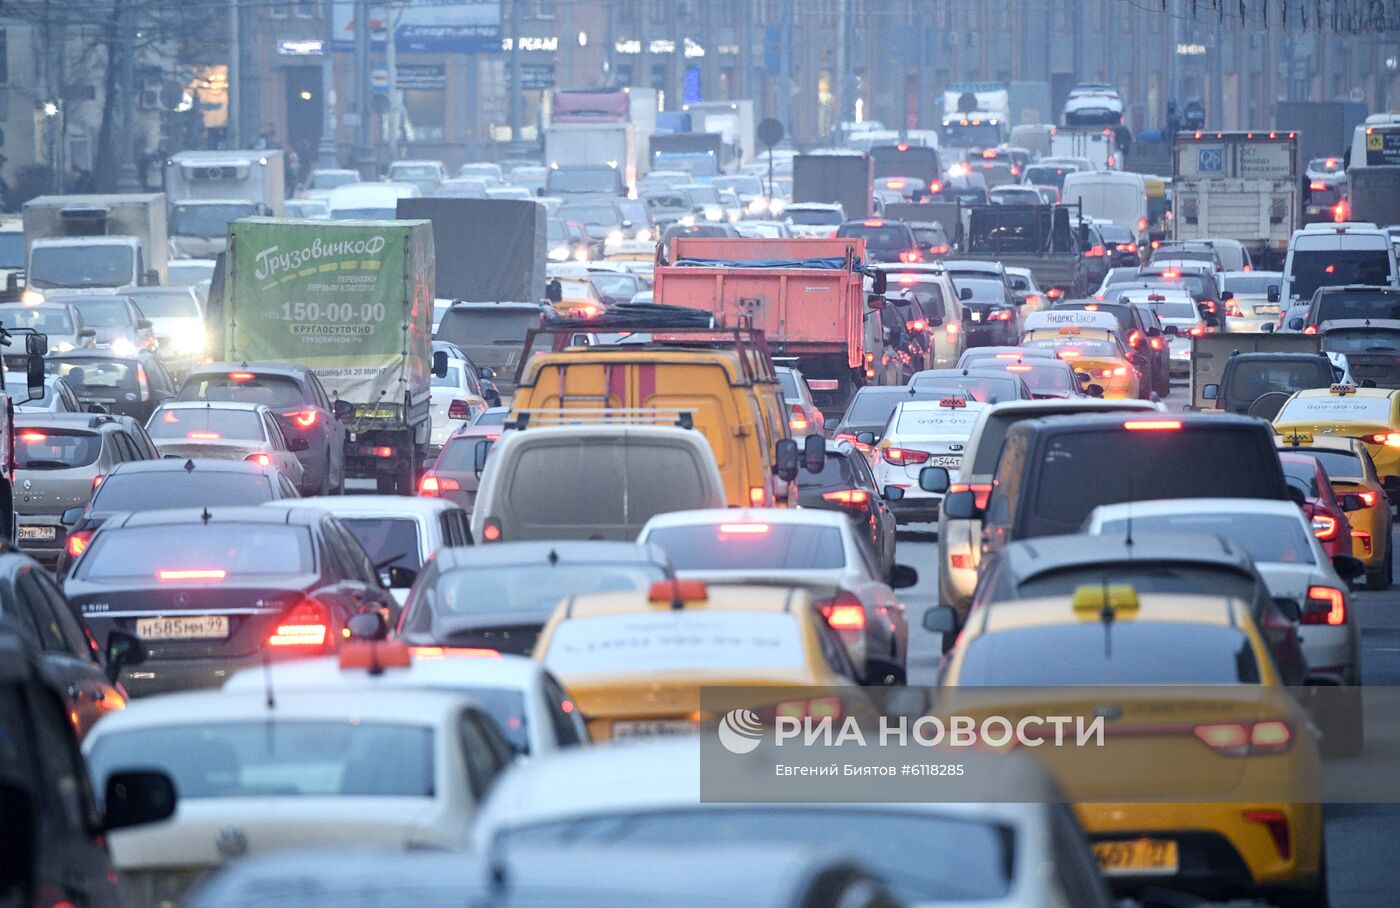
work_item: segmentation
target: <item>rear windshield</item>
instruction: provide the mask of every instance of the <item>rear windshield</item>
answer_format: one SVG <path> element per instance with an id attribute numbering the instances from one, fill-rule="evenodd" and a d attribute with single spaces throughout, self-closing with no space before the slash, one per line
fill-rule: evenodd
<path id="1" fill-rule="evenodd" d="M 1347 421 L 1388 425 L 1393 405 L 1388 398 L 1353 395 L 1330 395 L 1324 396 L 1298 397 L 1287 402 L 1276 417 L 1276 424 L 1301 423 L 1335 423 Z"/>
<path id="2" fill-rule="evenodd" d="M 1064 168 L 1037 166 L 1033 166 L 1026 169 L 1026 182 L 1030 184 L 1052 186 L 1063 190 L 1065 177 L 1068 173 L 1075 172 L 1077 168 Z"/>
<path id="3" fill-rule="evenodd" d="M 424 726 L 349 719 L 338 721 L 278 721 L 271 713 L 266 720 L 159 726 L 111 733 L 98 739 L 89 758 L 93 778 L 104 788 L 109 774 L 135 768 L 163 771 L 171 777 L 182 799 L 321 797 L 404 797 L 431 798 L 434 793 L 434 731 Z"/>
<path id="4" fill-rule="evenodd" d="M 667 552 L 676 570 L 777 570 L 838 569 L 845 566 L 845 555 L 840 531 L 833 527 L 780 523 L 737 522 L 732 524 L 695 525 L 655 528 L 645 541 L 658 545 Z"/>
<path id="5" fill-rule="evenodd" d="M 265 432 L 261 417 L 257 411 L 191 407 L 186 408 L 163 410 L 153 415 L 146 428 L 151 438 L 155 440 L 183 439 L 193 441 L 215 441 L 223 439 L 265 440 Z"/>
<path id="6" fill-rule="evenodd" d="M 75 432 L 35 428 L 17 429 L 15 445 L 15 468 L 26 470 L 60 470 L 85 466 L 94 463 L 101 450 L 101 439 L 98 434 L 89 432 Z"/>
<path id="7" fill-rule="evenodd" d="M 1277 456 L 1271 446 L 1264 448 L 1253 432 L 1200 426 L 1187 431 L 1079 431 L 1054 433 L 1046 445 L 1027 522 L 1025 536 L 1075 532 L 1096 505 L 1138 500 L 1202 497 L 1282 498 L 1283 490 L 1278 482 Z M 1201 470 L 1200 464 L 1213 464 L 1217 469 Z"/>
<path id="8" fill-rule="evenodd" d="M 1369 328 L 1349 328 L 1340 330 L 1330 330 L 1323 333 L 1322 342 L 1324 351 L 1332 353 L 1356 354 L 1361 353 L 1386 353 L 1391 354 L 1400 352 L 1400 331 Z"/>
<path id="9" fill-rule="evenodd" d="M 412 519 L 404 518 L 340 517 L 341 521 L 362 545 L 371 560 L 381 569 L 393 566 L 417 570 L 422 566 L 423 556 L 419 546 L 418 522 Z"/>
<path id="10" fill-rule="evenodd" d="M 909 229 L 903 225 L 873 226 L 857 225 L 842 226 L 838 232 L 838 236 L 866 239 L 867 248 L 896 249 L 908 249 L 911 245 L 911 235 Z"/>
<path id="11" fill-rule="evenodd" d="M 1003 364 L 1003 367 L 1010 373 L 1024 380 L 1034 393 L 1048 394 L 1062 392 L 1070 392 L 1074 390 L 1071 380 L 1071 370 L 1054 364 L 1037 364 L 1033 360 L 1028 362 Z"/>
<path id="12" fill-rule="evenodd" d="M 916 437 L 968 437 L 980 414 L 981 410 L 970 407 L 944 407 L 930 408 L 921 406 L 917 408 L 901 408 L 894 431 L 902 438 Z"/>
<path id="13" fill-rule="evenodd" d="M 628 614 L 616 614 L 567 620 L 557 625 L 542 661 L 550 671 L 562 677 L 585 673 L 592 676 L 721 670 L 796 670 L 806 667 L 803 643 L 796 615 L 786 612 L 683 610 Z"/>
<path id="14" fill-rule="evenodd" d="M 293 378 L 278 375 L 250 373 L 233 373 L 213 375 L 195 375 L 186 380 L 179 391 L 178 400 L 202 400 L 262 404 L 274 409 L 295 406 L 309 402 L 307 396 Z"/>
<path id="15" fill-rule="evenodd" d="M 119 361 L 108 361 L 86 358 L 74 361 L 50 359 L 46 360 L 45 366 L 47 374 L 55 374 L 64 379 L 77 395 L 81 396 L 88 390 L 127 388 L 134 384 L 135 364 Z"/>
<path id="16" fill-rule="evenodd" d="M 808 226 L 837 225 L 842 222 L 842 213 L 835 210 L 799 210 L 787 210 L 783 216 L 785 220 L 794 225 Z"/>
<path id="17" fill-rule="evenodd" d="M 183 469 L 154 472 L 114 472 L 98 488 L 91 505 L 92 512 L 114 512 L 128 510 L 153 510 L 185 508 L 194 505 L 209 507 L 255 505 L 274 499 L 274 486 L 263 473 L 223 472 L 196 467 L 192 472 Z"/>
<path id="18" fill-rule="evenodd" d="M 1201 314 L 1194 303 L 1186 301 L 1180 302 L 1149 302 L 1149 307 L 1161 319 L 1199 319 Z"/>
<path id="19" fill-rule="evenodd" d="M 1331 449 L 1307 448 L 1285 449 L 1305 454 L 1318 460 L 1329 479 L 1345 477 L 1360 478 L 1365 476 L 1366 471 L 1360 457 L 1350 452 Z"/>
<path id="20" fill-rule="evenodd" d="M 1308 498 L 1316 498 L 1320 496 L 1320 491 L 1317 480 L 1317 470 L 1312 462 L 1302 462 L 1291 460 L 1280 460 L 1287 483 L 1301 490 Z"/>
<path id="21" fill-rule="evenodd" d="M 841 421 L 842 426 L 884 426 L 898 404 L 905 401 L 938 399 L 939 392 L 918 390 L 912 393 L 908 390 L 902 389 L 896 391 L 892 390 L 862 389 L 853 399 Z"/>
<path id="22" fill-rule="evenodd" d="M 954 282 L 958 290 L 970 289 L 972 293 L 971 299 L 964 302 L 971 303 L 987 303 L 1002 304 L 1007 302 L 1005 285 L 1001 280 L 958 277 Z"/>
<path id="23" fill-rule="evenodd" d="M 470 306 L 454 306 L 443 317 L 436 337 L 461 346 L 522 345 L 528 330 L 539 325 L 540 313 L 532 309 L 504 309 Z"/>
<path id="24" fill-rule="evenodd" d="M 1256 296 L 1266 296 L 1270 287 L 1277 288 L 1281 286 L 1282 276 L 1276 273 L 1242 273 L 1238 274 L 1228 274 L 1221 277 L 1223 289 L 1231 291 L 1237 296 L 1247 295 Z"/>
<path id="25" fill-rule="evenodd" d="M 779 371 L 777 375 L 782 386 L 784 398 L 788 401 L 794 401 L 800 398 L 800 392 L 795 374 L 789 371 Z"/>
<path id="26" fill-rule="evenodd" d="M 0 323 L 7 328 L 31 328 L 39 333 L 59 335 L 74 335 L 76 330 L 67 308 L 7 305 L 0 308 Z"/>
<path id="27" fill-rule="evenodd" d="M 848 456 L 840 453 L 827 452 L 822 469 L 818 474 L 811 473 L 804 469 L 799 473 L 798 484 L 800 490 L 833 488 L 850 489 L 857 485 L 856 470 Z"/>
<path id="28" fill-rule="evenodd" d="M 1107 629 L 1098 621 L 1010 630 L 979 636 L 967 647 L 958 681 L 961 685 L 1049 686 L 1115 684 L 1256 684 L 1260 681 L 1258 665 L 1248 637 L 1236 628 L 1183 623 L 1122 620 L 1113 622 Z"/>
<path id="29" fill-rule="evenodd" d="M 928 396 L 914 399 L 939 399 L 943 396 L 952 395 L 966 396 L 981 403 L 1003 402 L 1020 398 L 1019 379 L 1009 376 L 1002 378 L 991 376 L 971 376 L 960 378 L 939 376 L 919 377 L 916 373 L 911 385 L 922 394 L 926 392 Z"/>
<path id="30" fill-rule="evenodd" d="M 1290 394 L 1298 391 L 1331 385 L 1332 377 L 1330 364 L 1315 360 L 1311 362 L 1273 362 L 1258 360 L 1240 363 L 1230 371 L 1226 393 L 1228 398 L 1251 401 L 1266 393 L 1279 392 Z"/>
<path id="31" fill-rule="evenodd" d="M 1377 293 L 1357 292 L 1333 293 L 1323 292 L 1315 305 L 1314 321 L 1319 324 L 1328 321 L 1346 319 L 1400 319 L 1400 293 Z"/>
<path id="32" fill-rule="evenodd" d="M 1200 514 L 1134 515 L 1130 522 L 1127 518 L 1102 522 L 1098 531 L 1100 535 L 1122 535 L 1129 531 L 1171 534 L 1210 534 L 1232 539 L 1244 547 L 1256 562 L 1314 564 L 1312 549 L 1301 521 L 1294 517 L 1258 514 Z"/>
<path id="33" fill-rule="evenodd" d="M 196 523 L 114 528 L 106 527 L 95 536 L 77 571 L 85 579 L 134 578 L 165 582 L 200 581 L 217 582 L 233 575 L 286 575 L 308 573 L 314 569 L 310 535 L 305 527 L 260 523 L 250 524 L 220 523 L 205 525 Z"/>
<path id="34" fill-rule="evenodd" d="M 467 437 L 450 439 L 440 454 L 435 469 L 440 471 L 455 472 L 475 471 L 476 446 L 488 439 L 477 436 Z"/>
<path id="35" fill-rule="evenodd" d="M 646 589 L 655 581 L 665 579 L 665 572 L 659 565 L 643 562 L 579 562 L 561 561 L 552 565 L 514 563 L 449 569 L 442 572 L 431 590 L 422 590 L 426 607 L 412 609 L 405 631 L 450 630 L 455 619 L 492 615 L 508 615 L 541 619 L 547 617 L 557 604 L 570 596 Z M 530 583 L 519 582 L 523 572 L 528 574 Z"/>
<path id="36" fill-rule="evenodd" d="M 1388 248 L 1377 249 L 1304 251 L 1295 249 L 1292 255 L 1290 293 L 1294 297 L 1309 301 L 1318 287 L 1350 285 L 1384 285 L 1390 282 L 1390 252 Z"/>

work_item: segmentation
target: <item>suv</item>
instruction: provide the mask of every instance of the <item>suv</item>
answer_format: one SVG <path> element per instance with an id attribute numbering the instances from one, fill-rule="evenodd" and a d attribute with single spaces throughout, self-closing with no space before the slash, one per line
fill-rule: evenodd
<path id="1" fill-rule="evenodd" d="M 306 366 L 258 362 L 254 363 L 214 363 L 192 370 L 180 388 L 176 400 L 254 403 L 268 405 L 287 439 L 306 439 L 308 447 L 295 453 L 304 470 L 302 485 L 321 494 L 344 493 L 346 428 L 336 413 L 334 405 L 315 373 Z"/>
<path id="2" fill-rule="evenodd" d="M 1371 224 L 1349 223 L 1327 224 L 1317 223 L 1294 232 L 1289 243 L 1279 295 L 1283 303 L 1291 307 L 1294 300 L 1310 299 L 1319 287 L 1357 285 L 1380 286 L 1397 284 L 1400 273 L 1390 236 L 1386 230 Z M 1270 301 L 1275 301 L 1271 290 Z"/>
<path id="3" fill-rule="evenodd" d="M 15 438 L 17 543 L 20 549 L 49 565 L 55 564 L 65 546 L 65 532 L 59 517 L 68 508 L 86 503 L 108 473 L 124 462 L 149 460 L 151 456 L 146 446 L 112 416 L 81 414 L 20 414 L 16 419 Z"/>
<path id="4" fill-rule="evenodd" d="M 1328 355 L 1299 353 L 1236 353 L 1227 361 L 1218 383 L 1205 384 L 1202 388 L 1202 395 L 1205 400 L 1214 402 L 1214 409 L 1271 419 L 1292 393 L 1309 388 L 1325 388 L 1342 379 Z"/>
<path id="5" fill-rule="evenodd" d="M 842 223 L 834 235 L 838 238 L 860 238 L 865 240 L 867 255 L 870 262 L 918 262 L 923 260 L 923 253 L 920 245 L 909 225 L 901 221 L 888 220 L 881 218 L 867 218 L 856 220 L 848 220 Z"/>
<path id="6" fill-rule="evenodd" d="M 1053 416 L 1020 421 L 1008 430 L 984 509 L 971 488 L 951 491 L 942 505 L 950 520 L 983 520 L 982 543 L 986 552 L 995 552 L 1014 540 L 1076 532 L 1096 505 L 1151 499 L 1190 497 L 1227 497 L 1301 501 L 1286 484 L 1269 424 L 1243 415 L 1183 414 Z M 948 470 L 931 465 L 920 473 L 920 487 L 935 492 L 950 489 Z"/>
<path id="7" fill-rule="evenodd" d="M 1302 331 L 1306 333 L 1316 333 L 1324 323 L 1340 320 L 1400 320 L 1400 287 L 1369 285 L 1320 286 L 1301 310 L 1291 306 L 1284 327 L 1287 331 Z"/>

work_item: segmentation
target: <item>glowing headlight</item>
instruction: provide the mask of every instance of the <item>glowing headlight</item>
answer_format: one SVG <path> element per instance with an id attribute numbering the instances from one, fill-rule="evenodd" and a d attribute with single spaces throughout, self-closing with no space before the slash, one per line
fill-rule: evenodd
<path id="1" fill-rule="evenodd" d="M 560 245 L 552 248 L 548 251 L 547 256 L 551 261 L 561 262 L 567 260 L 569 256 L 569 247 L 565 245 Z"/>
<path id="2" fill-rule="evenodd" d="M 587 247 L 581 247 L 575 251 L 573 258 L 579 262 L 585 262 L 589 261 L 589 251 Z"/>
<path id="3" fill-rule="evenodd" d="M 769 201 L 769 210 L 772 215 L 776 216 L 781 214 L 785 208 L 786 204 L 782 199 L 773 199 Z"/>
<path id="4" fill-rule="evenodd" d="M 647 229 L 641 229 L 636 232 L 635 239 L 640 242 L 647 242 L 651 241 L 652 237 L 651 231 Z"/>
<path id="5" fill-rule="evenodd" d="M 615 229 L 608 234 L 605 242 L 609 244 L 620 244 L 625 240 L 625 236 L 622 230 L 618 229 Z"/>
<path id="6" fill-rule="evenodd" d="M 678 219 L 677 223 L 683 226 L 691 226 L 695 224 L 695 216 L 692 214 L 687 214 Z"/>
<path id="7" fill-rule="evenodd" d="M 20 303 L 28 305 L 36 305 L 45 302 L 45 297 L 43 293 L 37 290 L 31 289 L 25 289 L 20 296 Z"/>
<path id="8" fill-rule="evenodd" d="M 741 212 L 737 210 L 730 210 L 727 214 L 728 220 L 731 222 L 737 222 L 741 216 Z"/>
<path id="9" fill-rule="evenodd" d="M 766 200 L 760 197 L 751 200 L 745 208 L 751 214 L 758 214 L 764 212 L 766 208 Z"/>
<path id="10" fill-rule="evenodd" d="M 724 212 L 721 206 L 715 205 L 705 205 L 703 210 L 705 218 L 710 221 L 719 221 L 725 218 Z"/>
<path id="11" fill-rule="evenodd" d="M 206 345 L 206 339 L 204 329 L 197 325 L 190 325 L 177 330 L 172 340 L 174 349 L 179 353 L 199 355 L 204 353 Z"/>
<path id="12" fill-rule="evenodd" d="M 119 355 L 125 356 L 134 355 L 137 351 L 137 347 L 130 339 L 122 337 L 114 340 L 110 345 L 113 352 Z"/>

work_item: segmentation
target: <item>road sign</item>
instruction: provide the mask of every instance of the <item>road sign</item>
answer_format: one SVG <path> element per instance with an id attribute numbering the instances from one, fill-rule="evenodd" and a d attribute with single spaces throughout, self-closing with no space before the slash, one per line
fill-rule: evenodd
<path id="1" fill-rule="evenodd" d="M 783 139 L 785 132 L 782 123 L 773 118 L 765 118 L 757 125 L 756 132 L 758 140 L 766 146 L 772 147 Z"/>

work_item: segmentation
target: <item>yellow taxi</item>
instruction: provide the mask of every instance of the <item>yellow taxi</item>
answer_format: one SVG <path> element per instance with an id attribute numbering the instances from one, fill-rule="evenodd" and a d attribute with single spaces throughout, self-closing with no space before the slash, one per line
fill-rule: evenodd
<path id="1" fill-rule="evenodd" d="M 606 303 L 589 280 L 583 277 L 561 276 L 551 278 L 550 285 L 558 284 L 557 300 L 550 287 L 549 299 L 556 313 L 562 316 L 590 318 L 596 317 L 607 310 Z"/>
<path id="2" fill-rule="evenodd" d="M 1308 389 L 1294 393 L 1283 405 L 1273 420 L 1274 431 L 1281 436 L 1296 437 L 1305 445 L 1318 437 L 1356 438 L 1363 442 L 1373 461 L 1375 470 L 1392 503 L 1400 501 L 1400 390 L 1358 387 L 1350 384 L 1334 384 L 1328 388 Z"/>
<path id="3" fill-rule="evenodd" d="M 1358 438 L 1313 435 L 1309 440 L 1295 433 L 1275 435 L 1279 449 L 1312 456 L 1318 460 L 1332 485 L 1351 526 L 1353 544 L 1351 553 L 1365 564 L 1367 588 L 1382 590 L 1388 588 L 1393 578 L 1393 555 L 1392 546 L 1393 520 L 1388 498 L 1366 444 Z"/>
<path id="4" fill-rule="evenodd" d="M 1021 347 L 1053 350 L 1059 358 L 1070 363 L 1078 373 L 1088 374 L 1091 379 L 1090 388 L 1096 386 L 1101 389 L 1103 398 L 1140 398 L 1138 373 L 1129 358 L 1128 350 L 1115 330 L 1069 326 L 1034 328 L 1023 335 Z"/>
<path id="5" fill-rule="evenodd" d="M 1092 584 L 1056 596 L 992 604 L 972 612 L 945 665 L 940 711 L 971 716 L 1070 716 L 1085 720 L 1102 717 L 1104 733 L 1098 742 L 1068 748 L 1040 738 L 1034 752 L 1058 778 L 1071 799 L 1104 873 L 1120 892 L 1155 884 L 1177 889 L 1283 897 L 1290 904 L 1325 904 L 1320 752 L 1306 714 L 1281 685 L 1268 648 L 1244 602 L 1226 596 L 1139 593 L 1132 585 Z M 925 620 L 928 627 L 947 615 L 937 606 Z"/>
<path id="6" fill-rule="evenodd" d="M 769 586 L 709 586 L 698 579 L 657 581 L 648 589 L 573 596 L 561 603 L 543 628 L 533 654 L 563 685 L 580 709 L 594 741 L 695 733 L 708 717 L 700 712 L 701 685 L 784 687 L 845 687 L 855 685 L 855 675 L 841 642 L 803 590 Z M 839 703 L 826 697 L 823 704 L 812 703 L 812 716 Z M 788 712 L 804 697 L 796 691 L 793 702 L 782 705 Z"/>

